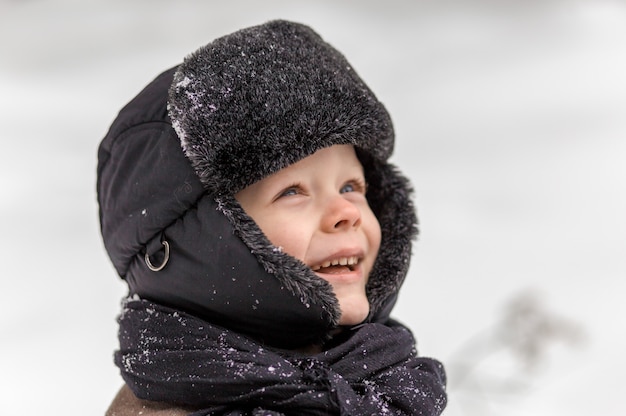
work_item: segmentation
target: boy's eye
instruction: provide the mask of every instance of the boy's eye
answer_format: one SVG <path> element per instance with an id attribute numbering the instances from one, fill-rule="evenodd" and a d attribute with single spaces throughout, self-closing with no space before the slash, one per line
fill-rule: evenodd
<path id="1" fill-rule="evenodd" d="M 340 193 L 344 193 L 353 192 L 355 191 L 355 188 L 353 184 L 351 183 L 349 183 L 345 185 L 340 189 Z"/>
<path id="2" fill-rule="evenodd" d="M 278 196 L 278 198 L 286 197 L 291 196 L 297 195 L 301 193 L 300 187 L 297 185 L 293 185 L 284 189 Z"/>
<path id="3" fill-rule="evenodd" d="M 340 193 L 359 192 L 365 193 L 366 186 L 363 180 L 355 179 L 343 185 L 340 190 Z"/>
<path id="4" fill-rule="evenodd" d="M 292 187 L 285 190 L 281 193 L 281 196 L 287 196 L 296 195 L 298 192 L 296 188 Z"/>

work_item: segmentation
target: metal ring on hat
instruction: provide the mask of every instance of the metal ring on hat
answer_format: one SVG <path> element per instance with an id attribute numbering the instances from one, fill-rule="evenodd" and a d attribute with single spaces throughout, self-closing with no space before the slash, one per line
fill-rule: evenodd
<path id="1" fill-rule="evenodd" d="M 162 240 L 162 244 L 164 247 L 164 257 L 162 263 L 158 266 L 154 266 L 151 262 L 149 256 L 149 255 L 146 251 L 145 258 L 145 262 L 148 268 L 152 271 L 156 272 L 162 270 L 166 265 L 168 263 L 170 251 L 168 242 L 164 240 L 163 242 Z"/>

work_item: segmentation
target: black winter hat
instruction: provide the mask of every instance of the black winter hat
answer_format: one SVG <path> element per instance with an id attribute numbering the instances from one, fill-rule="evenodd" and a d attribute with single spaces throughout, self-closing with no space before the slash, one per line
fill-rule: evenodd
<path id="1" fill-rule="evenodd" d="M 98 193 L 103 240 L 118 274 L 128 282 L 132 294 L 184 310 L 218 325 L 222 325 L 276 347 L 293 348 L 324 340 L 339 321 L 340 311 L 331 286 L 301 262 L 275 248 L 232 196 L 239 190 L 323 148 L 337 144 L 354 144 L 369 186 L 367 198 L 382 227 L 381 248 L 366 288 L 371 308 L 369 322 L 386 322 L 408 269 L 412 241 L 417 231 L 409 183 L 387 160 L 393 151 L 393 129 L 388 113 L 342 55 L 306 26 L 284 21 L 275 21 L 236 32 L 214 41 L 190 55 L 181 65 L 163 73 L 122 109 L 99 148 Z M 164 265 L 160 271 L 152 271 L 154 265 Z"/>

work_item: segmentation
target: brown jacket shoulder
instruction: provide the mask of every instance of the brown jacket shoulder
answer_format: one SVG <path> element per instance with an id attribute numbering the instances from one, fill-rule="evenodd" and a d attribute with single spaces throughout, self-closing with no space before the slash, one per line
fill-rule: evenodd
<path id="1" fill-rule="evenodd" d="M 185 416 L 197 409 L 179 407 L 166 403 L 143 400 L 136 397 L 125 384 L 119 391 L 104 416 L 135 416 L 139 415 L 144 416 Z"/>

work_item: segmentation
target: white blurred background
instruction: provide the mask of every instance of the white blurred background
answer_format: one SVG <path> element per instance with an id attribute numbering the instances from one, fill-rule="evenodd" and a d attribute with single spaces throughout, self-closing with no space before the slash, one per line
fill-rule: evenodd
<path id="1" fill-rule="evenodd" d="M 157 74 L 216 37 L 279 17 L 309 24 L 344 54 L 392 113 L 397 133 L 395 162 L 413 179 L 421 225 L 421 236 L 395 316 L 413 328 L 422 354 L 441 359 L 448 366 L 450 402 L 444 415 L 626 415 L 625 385 L 626 305 L 626 2 L 618 0 L 529 0 L 297 1 L 29 0 L 0 0 L 0 305 L 0 414 L 102 415 L 122 382 L 111 356 L 117 344 L 115 320 L 125 288 L 111 267 L 100 240 L 95 193 L 96 149 L 118 110 Z"/>

